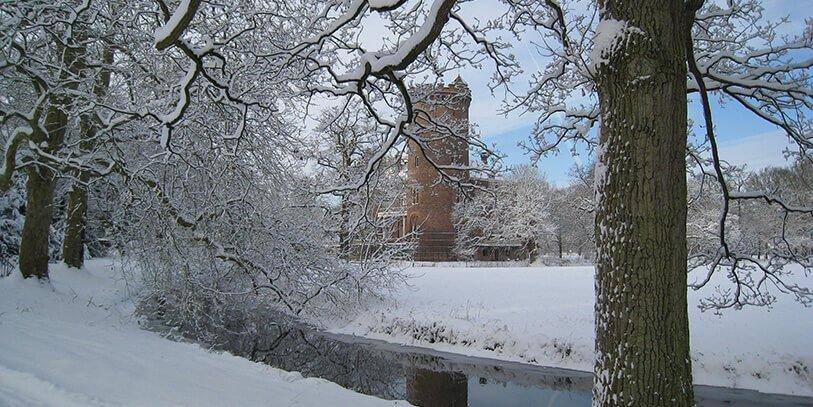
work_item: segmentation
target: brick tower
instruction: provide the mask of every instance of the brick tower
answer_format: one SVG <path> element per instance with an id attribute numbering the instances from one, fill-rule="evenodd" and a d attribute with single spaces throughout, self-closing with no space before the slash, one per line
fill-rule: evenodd
<path id="1" fill-rule="evenodd" d="M 458 76 L 451 84 L 413 89 L 416 95 L 415 107 L 417 114 L 415 121 L 416 131 L 424 142 L 423 148 L 413 140 L 409 140 L 407 173 L 411 189 L 407 197 L 405 228 L 408 232 L 414 230 L 420 232 L 415 258 L 419 261 L 446 261 L 455 260 L 453 249 L 456 235 L 452 219 L 453 207 L 457 200 L 458 192 L 454 185 L 443 179 L 436 168 L 426 158 L 439 165 L 469 166 L 468 141 L 468 124 L 471 93 L 464 81 Z M 447 175 L 464 180 L 468 179 L 468 170 L 446 170 Z"/>

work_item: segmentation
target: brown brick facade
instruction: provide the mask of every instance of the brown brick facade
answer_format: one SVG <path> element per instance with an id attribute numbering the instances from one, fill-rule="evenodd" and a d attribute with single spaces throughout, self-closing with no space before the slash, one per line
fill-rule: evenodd
<path id="1" fill-rule="evenodd" d="M 470 91 L 464 82 L 458 77 L 454 82 L 448 85 L 425 89 L 415 104 L 417 133 L 421 136 L 422 145 L 413 140 L 409 140 L 407 172 L 411 188 L 408 193 L 406 205 L 405 227 L 407 231 L 416 229 L 420 233 L 415 259 L 419 261 L 446 261 L 455 260 L 453 249 L 456 235 L 452 219 L 452 211 L 458 196 L 458 191 L 453 184 L 455 179 L 468 180 L 468 171 L 451 169 L 443 171 L 452 179 L 443 179 L 438 171 L 428 160 L 439 166 L 469 166 L 468 139 L 469 108 L 471 100 Z"/>

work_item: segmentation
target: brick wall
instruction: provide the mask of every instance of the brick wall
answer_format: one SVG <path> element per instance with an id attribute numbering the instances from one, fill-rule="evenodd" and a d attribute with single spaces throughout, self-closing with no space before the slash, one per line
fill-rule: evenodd
<path id="1" fill-rule="evenodd" d="M 451 84 L 423 90 L 420 98 L 415 104 L 417 115 L 415 123 L 415 131 L 421 136 L 422 144 L 410 139 L 409 144 L 407 169 L 410 186 L 407 197 L 406 226 L 407 230 L 420 230 L 420 235 L 415 260 L 422 261 L 446 261 L 455 260 L 453 249 L 456 235 L 452 221 L 452 211 L 458 195 L 457 189 L 447 180 L 443 180 L 437 169 L 430 163 L 429 158 L 437 165 L 469 166 L 469 159 L 467 138 L 468 134 L 468 113 L 471 100 L 469 88 L 459 78 Z M 461 170 L 443 170 L 453 177 L 461 179 L 468 179 L 468 172 Z"/>

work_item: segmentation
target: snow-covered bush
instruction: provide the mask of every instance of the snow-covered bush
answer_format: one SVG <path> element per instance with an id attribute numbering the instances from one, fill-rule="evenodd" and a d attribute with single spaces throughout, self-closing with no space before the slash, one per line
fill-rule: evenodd
<path id="1" fill-rule="evenodd" d="M 319 188 L 295 140 L 297 127 L 259 107 L 256 114 L 244 116 L 240 111 L 222 105 L 219 94 L 201 84 L 192 89 L 184 120 L 173 127 L 170 140 L 134 140 L 122 156 L 122 212 L 113 217 L 122 220 L 118 237 L 140 289 L 139 313 L 179 328 L 187 335 L 211 344 L 217 342 L 224 330 L 250 333 L 255 315 L 273 313 L 283 319 L 296 319 L 317 322 L 321 316 L 343 314 L 359 303 L 386 292 L 401 279 L 399 270 L 390 267 L 390 258 L 401 249 L 396 245 L 369 244 L 360 258 L 342 259 L 338 251 L 334 202 L 317 193 Z M 383 233 L 374 234 L 382 244 Z"/>
<path id="2" fill-rule="evenodd" d="M 220 162 L 215 171 L 223 173 L 229 184 L 209 183 L 197 175 L 183 184 L 197 187 L 188 191 L 172 174 L 163 178 L 163 184 L 178 187 L 164 190 L 156 186 L 135 191 L 141 204 L 129 213 L 141 220 L 126 231 L 128 256 L 141 274 L 142 294 L 139 311 L 148 316 L 157 317 L 170 325 L 180 327 L 186 334 L 208 342 L 216 342 L 222 329 L 240 332 L 248 327 L 253 314 L 270 312 L 292 318 L 310 320 L 323 316 L 343 313 L 368 297 L 382 294 L 400 279 L 400 274 L 388 266 L 389 253 L 386 249 L 377 251 L 367 258 L 351 262 L 339 258 L 333 247 L 335 235 L 325 230 L 327 213 L 319 200 L 275 180 L 254 183 L 231 170 L 228 162 Z"/>
<path id="3" fill-rule="evenodd" d="M 12 186 L 6 194 L 0 195 L 0 258 L 6 258 L 17 255 L 17 251 L 19 244 L 20 234 L 22 230 L 24 219 L 25 193 L 24 188 L 24 180 L 17 176 Z"/>
<path id="4" fill-rule="evenodd" d="M 13 184 L 7 193 L 0 195 L 0 276 L 4 276 L 11 272 L 16 262 L 20 241 L 20 235 L 22 231 L 24 220 L 23 214 L 25 202 L 24 182 L 22 182 L 21 177 L 16 177 Z"/>

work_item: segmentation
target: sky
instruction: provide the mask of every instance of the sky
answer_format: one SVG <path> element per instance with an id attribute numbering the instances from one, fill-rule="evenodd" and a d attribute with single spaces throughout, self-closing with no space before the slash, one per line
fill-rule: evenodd
<path id="1" fill-rule="evenodd" d="M 746 165 L 748 169 L 756 170 L 770 166 L 788 165 L 784 152 L 790 145 L 787 138 L 773 125 L 767 123 L 733 102 L 723 105 L 715 104 L 713 114 L 722 159 L 738 165 Z M 490 145 L 494 145 L 505 157 L 504 162 L 509 165 L 525 164 L 530 163 L 530 158 L 516 143 L 529 138 L 535 115 L 504 117 L 497 114 L 496 108 L 499 104 L 499 98 L 491 95 L 486 85 L 489 78 L 476 70 L 469 70 L 460 73 L 469 84 L 473 97 L 470 120 L 478 125 L 482 138 Z M 783 31 L 789 34 L 801 34 L 805 19 L 813 18 L 813 0 L 764 0 L 765 16 L 772 20 L 788 16 L 790 21 Z M 567 147 L 557 154 L 544 157 L 538 164 L 539 169 L 546 174 L 551 182 L 557 185 L 563 185 L 569 182 L 569 171 L 573 164 L 588 162 L 591 158 L 583 147 L 575 158 Z M 702 122 L 702 109 L 699 103 L 693 100 L 689 107 L 690 117 L 697 123 Z M 516 55 L 525 63 L 537 67 L 540 61 L 533 59 L 529 50 L 525 49 L 526 55 Z"/>
<path id="2" fill-rule="evenodd" d="M 528 139 L 537 115 L 533 113 L 505 116 L 498 112 L 502 102 L 502 94 L 493 95 L 487 86 L 494 67 L 486 65 L 482 67 L 465 67 L 446 76 L 445 81 L 450 82 L 458 74 L 466 81 L 472 92 L 470 122 L 478 127 L 481 138 L 505 157 L 502 162 L 508 166 L 531 163 L 530 158 L 517 143 Z M 715 104 L 713 112 L 721 157 L 729 162 L 755 170 L 770 166 L 787 165 L 783 151 L 790 145 L 787 139 L 775 126 L 768 124 L 734 103 L 730 102 L 724 105 Z M 780 34 L 801 34 L 805 19 L 813 18 L 813 0 L 763 0 L 766 19 L 774 20 L 787 16 L 791 20 L 780 30 Z M 569 182 L 569 172 L 574 163 L 587 163 L 592 158 L 584 148 L 577 148 L 578 156 L 572 156 L 570 145 L 558 153 L 543 158 L 536 164 L 552 183 L 562 186 Z M 524 73 L 515 80 L 519 90 L 527 86 L 529 74 L 540 69 L 545 63 L 527 44 L 507 37 L 502 39 L 513 41 L 514 47 L 513 51 Z M 500 14 L 501 3 L 497 0 L 476 0 L 462 3 L 460 13 L 469 22 L 485 21 Z M 371 48 L 375 48 L 387 34 L 387 30 L 376 16 L 372 15 L 365 22 L 364 34 Z M 690 118 L 696 123 L 702 123 L 702 111 L 698 102 L 694 101 L 689 105 Z M 565 3 L 576 9 L 583 8 L 593 0 L 570 0 Z"/>

